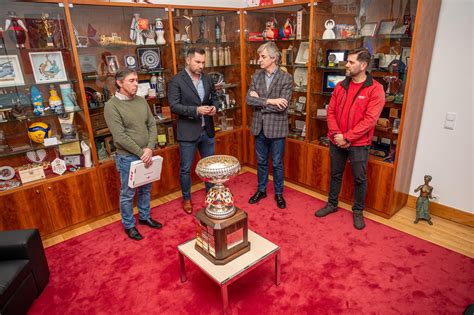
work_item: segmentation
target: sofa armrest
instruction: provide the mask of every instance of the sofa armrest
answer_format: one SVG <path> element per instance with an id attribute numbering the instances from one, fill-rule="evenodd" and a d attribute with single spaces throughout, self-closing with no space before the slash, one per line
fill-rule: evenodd
<path id="1" fill-rule="evenodd" d="M 0 232 L 0 260 L 4 260 L 27 259 L 30 261 L 38 291 L 40 294 L 49 280 L 49 269 L 40 235 L 37 229 L 28 229 L 26 230 L 22 230 L 4 231 Z"/>

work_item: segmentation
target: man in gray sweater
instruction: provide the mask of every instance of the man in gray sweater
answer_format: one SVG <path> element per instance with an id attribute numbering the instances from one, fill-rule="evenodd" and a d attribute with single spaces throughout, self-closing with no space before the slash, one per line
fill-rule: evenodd
<path id="1" fill-rule="evenodd" d="M 128 236 L 135 240 L 142 240 L 142 236 L 136 228 L 133 213 L 133 201 L 136 189 L 128 187 L 128 180 L 131 162 L 141 159 L 148 168 L 152 163 L 152 157 L 157 134 L 156 122 L 145 99 L 136 95 L 138 88 L 138 77 L 135 71 L 128 69 L 123 69 L 116 74 L 116 83 L 118 90 L 112 98 L 106 103 L 104 113 L 106 122 L 112 134 L 114 143 L 117 149 L 116 166 L 120 176 L 121 187 L 120 192 L 120 210 L 124 227 Z M 152 228 L 162 228 L 161 224 L 150 217 L 150 203 L 152 183 L 138 187 L 137 205 L 139 212 L 139 224 L 146 225 Z"/>

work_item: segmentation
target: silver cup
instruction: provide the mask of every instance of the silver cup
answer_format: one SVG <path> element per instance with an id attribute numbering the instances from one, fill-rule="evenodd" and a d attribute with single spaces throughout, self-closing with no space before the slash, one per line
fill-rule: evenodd
<path id="1" fill-rule="evenodd" d="M 241 168 L 238 159 L 232 156 L 224 155 L 214 155 L 201 159 L 196 166 L 196 174 L 205 182 L 213 183 L 214 185 L 209 191 L 206 196 L 206 207 L 205 212 L 208 217 L 215 219 L 225 219 L 233 216 L 236 211 L 234 204 L 234 199 L 232 194 L 228 188 L 222 184 L 228 180 L 233 176 L 237 175 Z"/>

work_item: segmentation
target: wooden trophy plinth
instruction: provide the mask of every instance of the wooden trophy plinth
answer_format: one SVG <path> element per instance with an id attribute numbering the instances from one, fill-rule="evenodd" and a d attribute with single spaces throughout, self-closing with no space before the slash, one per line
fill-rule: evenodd
<path id="1" fill-rule="evenodd" d="M 225 219 L 214 219 L 207 216 L 204 209 L 197 212 L 196 217 L 199 221 L 197 225 L 196 250 L 202 254 L 213 263 L 217 265 L 223 265 L 245 253 L 250 250 L 250 244 L 248 241 L 248 234 L 247 213 L 236 207 L 237 210 L 233 216 Z"/>

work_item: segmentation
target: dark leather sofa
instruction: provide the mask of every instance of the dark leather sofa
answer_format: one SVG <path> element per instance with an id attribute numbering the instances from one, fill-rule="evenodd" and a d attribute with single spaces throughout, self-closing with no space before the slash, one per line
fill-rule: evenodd
<path id="1" fill-rule="evenodd" d="M 4 231 L 0 232 L 0 315 L 21 314 L 26 314 L 28 310 L 34 301 L 41 293 L 49 281 L 49 269 L 45 255 L 43 245 L 39 233 L 37 229 L 24 230 Z"/>

